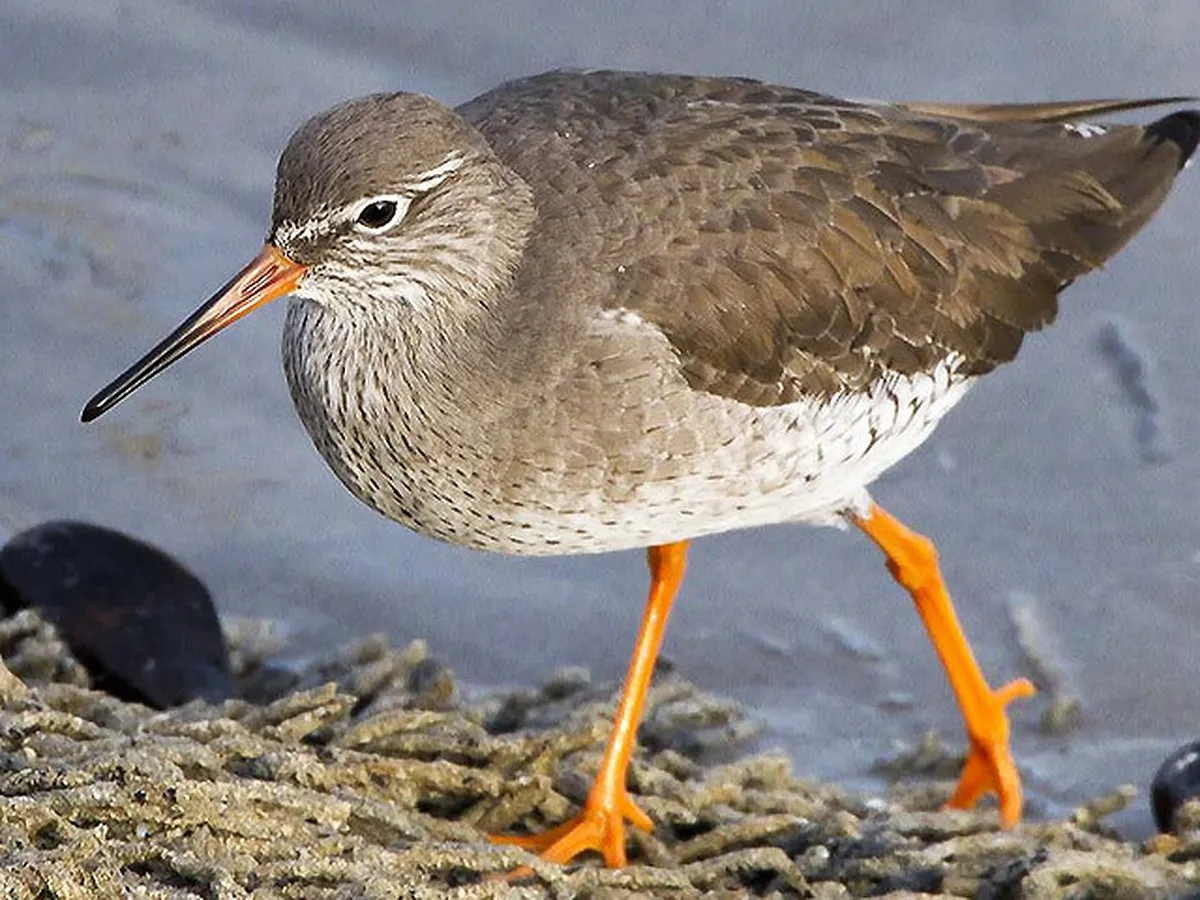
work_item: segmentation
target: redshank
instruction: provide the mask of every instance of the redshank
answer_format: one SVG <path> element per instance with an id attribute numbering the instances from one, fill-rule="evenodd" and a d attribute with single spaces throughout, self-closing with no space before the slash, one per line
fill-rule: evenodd
<path id="1" fill-rule="evenodd" d="M 612 72 L 553 72 L 503 85 L 453 110 L 413 93 L 379 94 L 341 104 L 305 123 L 279 159 L 271 229 L 260 254 L 173 333 L 89 402 L 82 419 L 93 419 L 231 322 L 272 299 L 291 293 L 283 338 L 284 368 L 295 405 L 319 452 L 347 488 L 368 506 L 423 534 L 470 547 L 515 554 L 570 554 L 647 547 L 652 586 L 613 727 L 593 788 L 577 818 L 538 836 L 503 837 L 561 863 L 594 849 L 613 867 L 625 864 L 625 824 L 653 826 L 627 793 L 626 776 L 644 698 L 692 538 L 777 522 L 857 525 L 883 552 L 894 577 L 911 595 L 949 678 L 965 721 L 969 752 L 950 805 L 963 808 L 994 792 L 1005 826 L 1020 819 L 1021 787 L 1010 749 L 1006 704 L 1035 690 L 1025 678 L 991 688 L 965 640 L 928 539 L 907 529 L 870 499 L 871 481 L 918 446 L 977 378 L 1015 356 L 1025 334 L 1052 322 L 1059 291 L 1112 256 L 1153 215 L 1200 137 L 1200 112 L 1177 112 L 1146 126 L 1078 124 L 1100 114 L 1186 99 L 999 105 L 855 102 L 751 80 Z"/>

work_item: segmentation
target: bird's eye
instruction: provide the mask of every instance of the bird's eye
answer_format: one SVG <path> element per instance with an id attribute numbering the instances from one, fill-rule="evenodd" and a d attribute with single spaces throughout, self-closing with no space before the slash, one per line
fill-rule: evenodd
<path id="1" fill-rule="evenodd" d="M 362 230 L 376 234 L 384 232 L 399 222 L 408 208 L 408 199 L 401 197 L 378 197 L 362 207 L 354 218 L 354 223 Z"/>
<path id="2" fill-rule="evenodd" d="M 359 213 L 356 220 L 358 224 L 369 230 L 376 231 L 381 230 L 393 223 L 399 211 L 399 205 L 396 200 L 388 199 L 374 201 L 365 206 Z"/>

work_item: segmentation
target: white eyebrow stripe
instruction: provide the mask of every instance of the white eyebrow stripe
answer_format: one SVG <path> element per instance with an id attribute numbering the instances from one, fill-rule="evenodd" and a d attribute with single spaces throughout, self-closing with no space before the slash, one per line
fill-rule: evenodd
<path id="1" fill-rule="evenodd" d="M 458 154 L 450 154 L 442 163 L 431 169 L 416 174 L 413 181 L 406 185 L 407 189 L 420 193 L 429 191 L 438 186 L 463 164 L 464 158 Z"/>
<path id="2" fill-rule="evenodd" d="M 296 240 L 313 241 L 331 230 L 335 222 L 353 221 L 365 206 L 377 200 L 394 200 L 402 209 L 397 221 L 401 220 L 414 196 L 432 190 L 449 178 L 466 161 L 460 153 L 451 153 L 439 165 L 416 174 L 413 181 L 403 186 L 404 194 L 383 194 L 357 201 L 335 211 L 324 206 L 306 222 L 300 223 L 289 221 L 283 222 L 274 232 L 276 242 L 284 246 Z"/>

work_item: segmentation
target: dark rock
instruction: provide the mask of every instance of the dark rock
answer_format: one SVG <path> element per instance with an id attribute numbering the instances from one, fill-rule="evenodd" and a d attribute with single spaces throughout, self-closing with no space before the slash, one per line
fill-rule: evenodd
<path id="1" fill-rule="evenodd" d="M 1200 796 L 1200 741 L 1195 741 L 1180 748 L 1165 760 L 1156 773 L 1151 784 L 1151 805 L 1156 825 L 1161 832 L 1175 831 L 1177 812 L 1184 803 Z"/>
<path id="2" fill-rule="evenodd" d="M 217 703 L 235 692 L 226 646 L 208 591 L 196 577 L 162 551 L 116 531 L 79 522 L 64 521 L 44 523 L 18 535 L 0 550 L 0 581 L 6 586 L 0 593 L 8 611 L 31 606 L 54 625 L 79 661 L 88 668 L 96 687 L 123 698 L 163 709 L 200 698 Z"/>

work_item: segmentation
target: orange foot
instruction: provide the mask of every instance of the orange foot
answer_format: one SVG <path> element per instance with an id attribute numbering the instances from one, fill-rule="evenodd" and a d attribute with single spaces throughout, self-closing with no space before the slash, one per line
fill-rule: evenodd
<path id="1" fill-rule="evenodd" d="M 565 823 L 540 834 L 526 836 L 488 835 L 493 842 L 518 846 L 536 853 L 545 861 L 564 864 L 583 852 L 593 850 L 603 854 L 606 866 L 613 868 L 626 866 L 625 835 L 625 820 L 647 833 L 653 830 L 653 822 L 630 798 L 623 786 L 610 796 L 590 796 L 579 815 Z M 510 877 L 526 874 L 522 869 L 510 874 Z"/>
<path id="2" fill-rule="evenodd" d="M 960 707 L 970 744 L 967 758 L 957 788 L 947 805 L 958 808 L 971 807 L 983 793 L 994 792 L 998 796 L 1001 819 L 1005 827 L 1014 827 L 1020 819 L 1022 803 L 1020 779 L 1011 755 L 1006 705 L 1015 699 L 1033 696 L 1036 689 L 1028 679 L 1017 679 L 996 690 L 989 686 L 966 640 L 938 567 L 936 550 L 929 539 L 911 530 L 873 503 L 865 515 L 851 517 L 855 524 L 885 552 L 888 568 L 896 581 L 910 593 L 947 675 Z"/>
<path id="3" fill-rule="evenodd" d="M 968 724 L 969 747 L 965 763 L 957 786 L 947 805 L 953 808 L 964 809 L 973 807 L 980 797 L 989 792 L 997 795 L 1001 820 L 1005 827 L 1013 827 L 1020 819 L 1022 807 L 1022 794 L 1020 778 L 1013 759 L 1009 742 L 1009 725 L 1005 709 L 1012 701 L 1033 696 L 1037 690 L 1029 679 L 1019 678 L 989 692 L 988 700 Z"/>
<path id="4" fill-rule="evenodd" d="M 601 853 L 608 868 L 622 867 L 626 864 L 625 821 L 647 832 L 653 829 L 653 822 L 629 797 L 625 784 L 638 724 L 670 609 L 684 573 L 687 542 L 649 547 L 648 561 L 651 572 L 651 589 L 612 730 L 595 780 L 580 814 L 566 823 L 539 835 L 519 837 L 501 835 L 490 838 L 495 842 L 519 846 L 537 853 L 547 862 L 563 864 L 589 849 Z M 528 869 L 523 867 L 505 876 L 510 879 L 530 874 Z"/>

